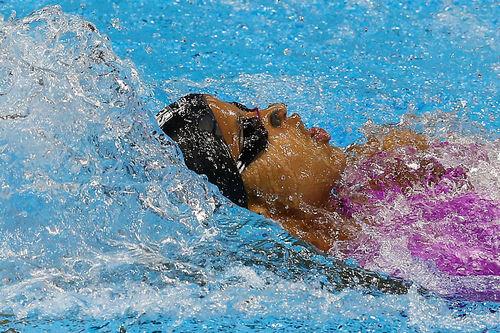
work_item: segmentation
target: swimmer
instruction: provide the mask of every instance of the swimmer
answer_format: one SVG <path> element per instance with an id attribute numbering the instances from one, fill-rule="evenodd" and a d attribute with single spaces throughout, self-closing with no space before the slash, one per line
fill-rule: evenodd
<path id="1" fill-rule="evenodd" d="M 290 233 L 314 246 L 322 252 L 328 252 L 337 241 L 347 241 L 355 237 L 359 227 L 343 210 L 342 204 L 332 199 L 332 192 L 336 187 L 346 166 L 357 159 L 405 146 L 424 151 L 428 146 L 426 137 L 407 130 L 391 130 L 383 137 L 370 137 L 365 145 L 354 145 L 345 150 L 329 145 L 330 135 L 321 128 L 307 129 L 298 114 L 288 115 L 286 106 L 280 103 L 272 104 L 265 109 L 249 108 L 237 102 L 224 102 L 210 95 L 192 94 L 184 97 L 159 112 L 156 118 L 162 130 L 176 142 L 182 150 L 187 167 L 200 174 L 205 174 L 210 182 L 218 186 L 222 194 L 238 205 L 278 222 Z M 397 172 L 401 184 L 407 182 L 409 178 L 419 176 L 414 173 L 406 174 L 403 168 Z"/>
<path id="2" fill-rule="evenodd" d="M 445 166 L 435 156 L 457 152 L 486 161 L 480 145 L 456 146 L 447 142 L 431 142 L 424 136 L 410 130 L 387 126 L 380 131 L 368 134 L 364 144 L 355 144 L 343 149 L 329 145 L 330 135 L 320 127 L 307 129 L 297 114 L 288 115 L 286 106 L 280 103 L 272 104 L 265 109 L 249 108 L 236 102 L 224 102 L 210 95 L 191 94 L 164 108 L 156 117 L 161 129 L 176 142 L 182 151 L 187 167 L 200 174 L 205 174 L 210 182 L 218 186 L 222 194 L 238 205 L 276 221 L 291 234 L 315 247 L 319 251 L 339 259 L 354 258 L 361 268 L 371 271 L 383 271 L 391 277 L 422 283 L 424 288 L 446 295 L 464 297 L 468 299 L 500 301 L 500 264 L 498 246 L 500 240 L 500 201 L 476 192 L 468 178 L 467 169 L 461 165 Z M 367 281 L 377 281 L 382 290 L 404 292 L 406 285 L 389 280 L 383 282 L 374 275 L 360 274 Z M 445 284 L 430 285 L 426 276 L 427 272 L 438 277 Z M 471 278 L 479 278 L 476 286 Z M 448 287 L 445 281 L 454 281 Z"/>

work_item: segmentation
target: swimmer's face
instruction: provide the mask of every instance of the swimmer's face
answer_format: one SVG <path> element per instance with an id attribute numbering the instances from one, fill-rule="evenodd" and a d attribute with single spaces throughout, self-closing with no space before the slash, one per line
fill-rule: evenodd
<path id="1" fill-rule="evenodd" d="M 327 201 L 332 187 L 339 178 L 341 173 L 345 166 L 345 157 L 341 150 L 328 144 L 329 138 L 325 132 L 319 129 L 307 130 L 297 114 L 288 117 L 286 106 L 282 104 L 272 104 L 267 108 L 259 111 L 262 122 L 268 132 L 268 147 L 243 171 L 242 176 L 251 204 L 257 202 L 263 202 L 271 206 L 291 208 L 299 208 L 302 203 L 313 205 L 321 205 Z M 229 146 L 234 160 L 239 154 L 239 124 L 238 119 L 242 117 L 256 117 L 258 112 L 248 112 L 243 110 L 237 105 L 224 102 L 207 95 L 206 99 L 216 118 L 225 141 Z"/>

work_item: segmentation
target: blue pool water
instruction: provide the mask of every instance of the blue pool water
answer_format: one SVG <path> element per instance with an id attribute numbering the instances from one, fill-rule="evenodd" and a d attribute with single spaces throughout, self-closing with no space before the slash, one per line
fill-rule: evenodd
<path id="1" fill-rule="evenodd" d="M 361 129 L 367 121 L 382 124 L 398 122 L 403 115 L 407 123 L 432 137 L 454 139 L 464 142 L 499 139 L 499 6 L 493 1 L 254 1 L 232 0 L 206 1 L 66 1 L 58 7 L 46 7 L 54 1 L 0 1 L 0 113 L 0 330 L 39 331 L 139 332 L 250 331 L 496 332 L 500 321 L 499 304 L 444 297 L 420 289 L 450 283 L 424 271 L 416 274 L 413 282 L 388 279 L 384 272 L 371 273 L 360 270 L 353 261 L 341 262 L 321 255 L 291 236 L 273 222 L 229 204 L 204 178 L 187 171 L 174 144 L 159 144 L 153 116 L 162 106 L 189 92 L 207 92 L 256 107 L 283 100 L 291 112 L 299 112 L 308 126 L 322 126 L 332 134 L 332 143 L 343 146 L 362 139 Z M 472 181 L 484 192 L 498 193 L 499 153 L 498 141 L 487 148 L 492 160 L 477 171 Z"/>

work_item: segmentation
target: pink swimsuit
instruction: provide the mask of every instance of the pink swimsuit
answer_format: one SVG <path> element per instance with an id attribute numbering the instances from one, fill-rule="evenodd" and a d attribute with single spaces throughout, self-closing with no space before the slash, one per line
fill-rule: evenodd
<path id="1" fill-rule="evenodd" d="M 442 149 L 450 149 L 450 143 L 440 143 L 425 152 L 418 152 L 414 149 L 407 148 L 392 152 L 382 152 L 348 167 L 345 171 L 341 183 L 333 190 L 332 203 L 344 216 L 355 220 L 362 229 L 356 240 L 331 248 L 332 255 L 357 259 L 361 266 L 412 280 L 417 275 L 416 282 L 444 278 L 454 282 L 444 288 L 441 280 L 436 289 L 443 294 L 459 294 L 463 295 L 480 294 L 477 298 L 500 300 L 499 280 L 500 274 L 499 252 L 500 236 L 500 201 L 476 191 L 468 178 L 466 167 L 459 165 L 445 167 L 436 157 Z M 486 158 L 480 149 L 461 147 L 469 153 L 477 154 L 476 159 Z"/>

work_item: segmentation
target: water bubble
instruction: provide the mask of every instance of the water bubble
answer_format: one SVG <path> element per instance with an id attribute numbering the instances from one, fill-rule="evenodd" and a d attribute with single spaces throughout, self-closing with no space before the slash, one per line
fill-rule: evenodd
<path id="1" fill-rule="evenodd" d="M 111 24 L 113 28 L 119 31 L 123 30 L 122 23 L 121 25 L 121 20 L 118 18 L 112 18 L 111 20 Z"/>
<path id="2" fill-rule="evenodd" d="M 14 79 L 13 71 L 9 68 L 4 67 L 0 67 L 0 96 L 8 94 L 13 85 Z"/>

